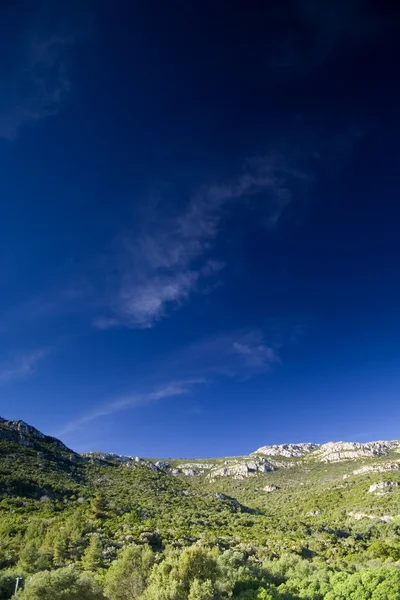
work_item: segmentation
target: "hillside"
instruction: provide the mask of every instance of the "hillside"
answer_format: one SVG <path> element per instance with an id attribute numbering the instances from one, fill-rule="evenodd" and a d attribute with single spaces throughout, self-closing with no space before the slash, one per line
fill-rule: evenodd
<path id="1" fill-rule="evenodd" d="M 84 562 L 95 538 L 99 544 L 102 568 L 107 568 L 118 556 L 122 548 L 134 544 L 148 544 L 157 553 L 173 548 L 183 548 L 194 544 L 226 550 L 235 549 L 258 561 L 273 561 L 289 554 L 314 563 L 334 565 L 352 569 L 357 565 L 396 563 L 400 558 L 400 441 L 383 441 L 367 443 L 290 444 L 261 447 L 248 456 L 211 459 L 150 459 L 99 453 L 78 454 L 56 439 L 45 435 L 21 421 L 5 421 L 0 420 L 0 568 L 30 573 Z"/>

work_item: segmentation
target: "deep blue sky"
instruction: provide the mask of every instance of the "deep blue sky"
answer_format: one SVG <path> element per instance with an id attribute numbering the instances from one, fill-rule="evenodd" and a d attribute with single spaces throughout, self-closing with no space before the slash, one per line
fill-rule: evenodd
<path id="1" fill-rule="evenodd" d="M 400 53 L 400 11 L 390 2 L 297 0 L 242 3 L 165 1 L 129 2 L 27 2 L 15 0 L 0 5 L 0 400 L 0 415 L 25 420 L 82 452 L 93 449 L 151 456 L 208 456 L 249 453 L 265 443 L 399 438 L 400 340 L 400 87 L 397 64 Z"/>

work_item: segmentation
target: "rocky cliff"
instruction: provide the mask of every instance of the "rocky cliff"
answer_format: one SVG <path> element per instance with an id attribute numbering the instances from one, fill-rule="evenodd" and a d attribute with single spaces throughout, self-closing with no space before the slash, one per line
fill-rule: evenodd
<path id="1" fill-rule="evenodd" d="M 297 458 L 306 457 L 309 459 L 325 463 L 360 459 L 386 455 L 392 450 L 400 451 L 400 441 L 381 441 L 361 443 L 353 442 L 341 442 L 330 442 L 321 445 L 310 443 L 288 444 L 267 446 L 263 446 L 252 454 L 261 454 L 273 457 Z"/>
<path id="2" fill-rule="evenodd" d="M 19 443 L 24 446 L 34 446 L 38 444 L 48 444 L 59 450 L 75 454 L 68 447 L 55 437 L 45 435 L 34 427 L 21 420 L 11 421 L 0 417 L 0 440 Z"/>
<path id="3" fill-rule="evenodd" d="M 296 444 L 288 443 L 290 444 L 274 445 L 268 446 L 264 446 L 255 451 L 253 454 L 261 454 L 269 456 L 280 456 L 290 458 L 299 457 L 304 455 L 314 450 L 320 446 L 318 444 L 310 443 L 302 443 Z"/>
<path id="4" fill-rule="evenodd" d="M 388 454 L 390 450 L 395 449 L 399 447 L 399 441 L 377 441 L 375 442 L 362 443 L 348 442 L 330 442 L 321 446 L 315 451 L 314 456 L 317 460 L 324 462 L 339 462 L 339 461 L 373 457 L 376 456 L 383 456 Z"/>

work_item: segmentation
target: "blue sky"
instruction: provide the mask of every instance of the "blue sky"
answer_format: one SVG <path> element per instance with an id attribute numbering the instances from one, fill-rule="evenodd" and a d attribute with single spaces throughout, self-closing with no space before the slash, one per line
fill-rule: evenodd
<path id="1" fill-rule="evenodd" d="M 246 453 L 268 443 L 399 438 L 400 328 L 399 88 L 396 59 L 399 52 L 399 12 L 388 3 L 289 1 L 274 3 L 255 2 L 250 12 L 241 4 L 150 2 L 91 3 L 5 2 L 0 9 L 1 79 L 0 110 L 0 414 L 7 419 L 23 419 L 80 451 L 99 450 L 151 456 L 215 456 Z"/>

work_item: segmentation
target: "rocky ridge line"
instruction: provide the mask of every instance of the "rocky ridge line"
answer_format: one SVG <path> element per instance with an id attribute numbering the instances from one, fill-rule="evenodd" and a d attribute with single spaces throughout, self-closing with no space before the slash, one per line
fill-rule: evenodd
<path id="1" fill-rule="evenodd" d="M 211 479 L 228 476 L 240 479 L 260 473 L 265 473 L 280 468 L 289 468 L 295 466 L 296 460 L 302 460 L 329 463 L 386 456 L 393 450 L 400 453 L 400 441 L 396 440 L 361 443 L 357 442 L 329 442 L 325 444 L 304 443 L 263 446 L 248 456 L 236 457 L 229 457 L 217 463 L 181 459 L 178 464 L 170 464 L 162 460 L 155 461 L 134 456 L 119 455 L 110 453 L 92 452 L 80 455 L 71 450 L 57 438 L 45 435 L 35 428 L 22 421 L 11 421 L 0 417 L 0 440 L 15 442 L 25 446 L 33 446 L 43 444 L 53 446 L 56 450 L 69 453 L 70 460 L 77 462 L 90 462 L 96 464 L 105 464 L 110 462 L 123 464 L 128 467 L 138 465 L 154 470 L 168 470 L 174 475 L 198 476 L 205 475 Z M 399 463 L 392 463 L 391 467 L 387 463 L 380 466 L 369 466 L 361 467 L 355 474 L 360 474 L 370 471 L 384 472 L 399 469 Z M 287 458 L 296 459 L 289 462 Z"/>
<path id="2" fill-rule="evenodd" d="M 45 435 L 34 427 L 21 420 L 15 421 L 10 421 L 0 417 L 0 440 L 15 442 L 25 446 L 33 446 L 37 443 L 45 443 L 50 444 L 56 447 L 60 450 L 74 454 L 76 454 L 71 450 L 61 441 L 54 437 Z"/>

